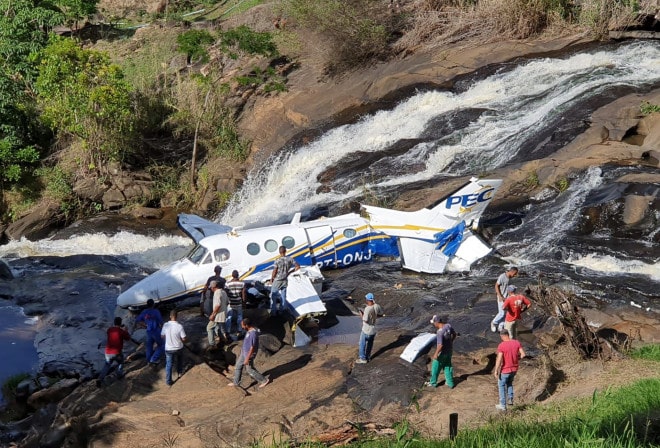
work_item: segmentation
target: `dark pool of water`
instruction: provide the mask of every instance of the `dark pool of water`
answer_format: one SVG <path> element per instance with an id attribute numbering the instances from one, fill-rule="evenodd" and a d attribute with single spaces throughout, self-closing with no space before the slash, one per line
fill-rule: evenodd
<path id="1" fill-rule="evenodd" d="M 0 361 L 0 384 L 4 384 L 10 377 L 22 373 L 32 373 L 36 372 L 38 361 L 37 353 L 34 344 L 34 338 L 36 333 L 37 319 L 24 316 L 20 307 L 0 302 Z M 0 391 L 0 404 L 5 400 Z"/>

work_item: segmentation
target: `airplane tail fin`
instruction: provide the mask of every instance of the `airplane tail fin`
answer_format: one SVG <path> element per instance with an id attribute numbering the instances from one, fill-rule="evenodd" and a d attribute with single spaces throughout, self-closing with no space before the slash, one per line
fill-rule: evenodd
<path id="1" fill-rule="evenodd" d="M 457 222 L 461 220 L 465 221 L 468 227 L 475 228 L 479 218 L 489 204 L 491 200 L 502 183 L 502 179 L 480 179 L 472 177 L 469 182 L 462 187 L 445 198 L 428 207 L 430 210 L 429 218 L 434 222 L 448 218 Z"/>

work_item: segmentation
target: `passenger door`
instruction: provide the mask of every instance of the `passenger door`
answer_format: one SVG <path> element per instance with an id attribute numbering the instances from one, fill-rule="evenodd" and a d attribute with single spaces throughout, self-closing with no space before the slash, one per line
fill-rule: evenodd
<path id="1" fill-rule="evenodd" d="M 336 255 L 333 231 L 329 225 L 307 228 L 305 228 L 310 250 L 311 262 L 322 268 L 332 268 L 336 267 Z"/>

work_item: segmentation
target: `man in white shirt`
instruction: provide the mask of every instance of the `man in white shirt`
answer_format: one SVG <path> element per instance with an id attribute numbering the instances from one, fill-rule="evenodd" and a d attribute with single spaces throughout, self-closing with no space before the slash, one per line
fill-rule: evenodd
<path id="1" fill-rule="evenodd" d="M 183 372 L 182 358 L 181 357 L 186 339 L 186 335 L 183 326 L 177 320 L 178 311 L 174 308 L 170 313 L 170 320 L 164 324 L 161 331 L 161 335 L 165 342 L 166 364 L 166 383 L 169 387 L 173 384 L 172 377 L 172 372 L 173 362 L 176 361 L 177 367 L 178 377 L 182 376 Z"/>

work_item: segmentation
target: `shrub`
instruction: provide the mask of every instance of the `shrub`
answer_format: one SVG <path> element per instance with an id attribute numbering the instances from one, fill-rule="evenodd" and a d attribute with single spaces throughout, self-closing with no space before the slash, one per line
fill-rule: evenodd
<path id="1" fill-rule="evenodd" d="M 660 112 L 660 105 L 650 103 L 649 101 L 643 101 L 640 105 L 640 113 L 645 116 L 653 113 L 657 113 Z"/>
<path id="2" fill-rule="evenodd" d="M 357 66 L 366 64 L 376 59 L 385 58 L 389 53 L 388 44 L 392 35 L 382 13 L 383 3 L 379 1 L 369 0 L 329 0 L 325 1 L 309 0 L 285 0 L 284 7 L 285 14 L 293 18 L 301 27 L 320 33 L 327 44 L 331 59 L 326 63 L 327 69 L 330 73 L 336 73 Z"/>
<path id="3" fill-rule="evenodd" d="M 178 50 L 187 55 L 188 62 L 206 62 L 210 59 L 207 50 L 208 46 L 212 44 L 216 39 L 206 30 L 189 30 L 177 36 Z"/>
<path id="4" fill-rule="evenodd" d="M 135 138 L 135 123 L 136 117 L 131 87 L 124 81 L 121 69 L 110 62 L 106 54 L 94 51 L 82 49 L 75 41 L 65 38 L 53 37 L 41 55 L 39 63 L 39 73 L 35 87 L 42 110 L 41 119 L 62 138 L 73 137 L 81 140 L 88 151 L 86 159 L 81 160 L 81 167 L 88 170 L 98 170 L 110 161 L 119 161 L 132 152 Z"/>
<path id="5" fill-rule="evenodd" d="M 229 30 L 221 34 L 220 38 L 224 49 L 231 53 L 234 49 L 242 51 L 249 54 L 257 54 L 269 57 L 274 57 L 278 55 L 277 49 L 273 41 L 272 34 L 265 32 L 256 32 L 244 25 L 242 25 L 234 29 Z M 237 56 L 234 52 L 233 57 Z"/>

